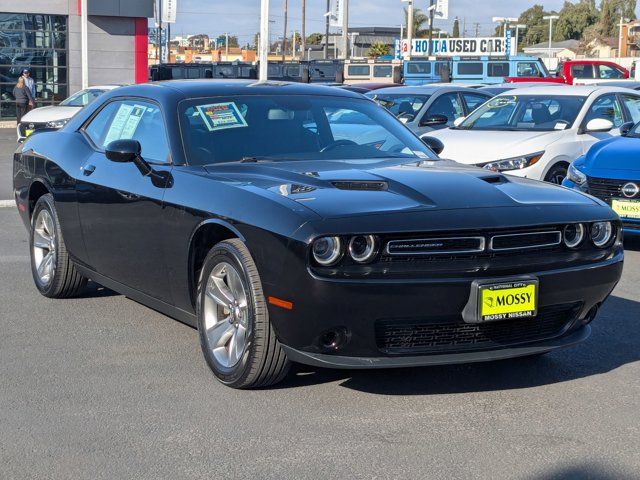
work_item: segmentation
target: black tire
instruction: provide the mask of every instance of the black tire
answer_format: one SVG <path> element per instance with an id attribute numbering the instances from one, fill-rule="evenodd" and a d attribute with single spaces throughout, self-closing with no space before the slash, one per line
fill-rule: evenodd
<path id="1" fill-rule="evenodd" d="M 59 221 L 52 194 L 45 194 L 37 200 L 31 219 L 30 238 L 30 246 L 31 268 L 35 284 L 42 295 L 51 298 L 68 298 L 78 295 L 86 285 L 87 279 L 79 273 L 69 257 L 60 226 Z M 49 214 L 53 224 L 52 228 L 55 232 L 54 240 L 55 252 L 53 273 L 47 281 L 43 281 L 37 272 L 34 245 L 34 237 L 36 230 L 36 220 L 44 209 Z"/>
<path id="2" fill-rule="evenodd" d="M 560 163 L 551 167 L 551 168 L 546 175 L 544 180 L 547 182 L 560 185 L 564 179 L 567 175 L 568 165 Z"/>
<path id="3" fill-rule="evenodd" d="M 234 238 L 219 243 L 212 248 L 205 259 L 198 283 L 197 305 L 196 309 L 200 342 L 206 362 L 216 377 L 224 384 L 233 388 L 246 389 L 265 387 L 280 382 L 288 373 L 290 364 L 278 341 L 271 325 L 258 271 L 250 253 L 242 241 Z M 247 295 L 247 333 L 244 354 L 237 364 L 227 367 L 218 362 L 208 342 L 203 313 L 207 283 L 214 268 L 224 262 L 230 264 L 235 268 L 240 277 Z"/>

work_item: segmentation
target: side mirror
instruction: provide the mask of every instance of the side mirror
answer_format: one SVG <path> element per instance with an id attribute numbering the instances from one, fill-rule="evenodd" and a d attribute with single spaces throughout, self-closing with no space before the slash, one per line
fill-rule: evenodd
<path id="1" fill-rule="evenodd" d="M 138 141 L 130 139 L 121 139 L 110 142 L 106 147 L 105 154 L 107 159 L 114 162 L 121 163 L 134 162 L 141 153 L 141 146 Z"/>
<path id="2" fill-rule="evenodd" d="M 609 120 L 601 118 L 597 118 L 590 120 L 587 124 L 584 131 L 588 133 L 593 132 L 593 133 L 600 132 L 608 132 L 614 128 L 613 123 Z"/>
<path id="3" fill-rule="evenodd" d="M 438 155 L 444 150 L 444 144 L 437 138 L 426 135 L 419 138 L 435 153 Z"/>
<path id="4" fill-rule="evenodd" d="M 423 119 L 420 123 L 420 126 L 437 126 L 446 125 L 449 120 L 445 115 L 437 114 L 432 114 Z"/>
<path id="5" fill-rule="evenodd" d="M 466 118 L 467 117 L 459 117 L 453 121 L 453 126 L 458 127 L 463 123 Z"/>
<path id="6" fill-rule="evenodd" d="M 621 136 L 626 136 L 631 130 L 634 126 L 634 123 L 632 122 L 626 122 L 620 126 L 620 132 Z"/>
<path id="7" fill-rule="evenodd" d="M 414 120 L 415 119 L 415 115 L 408 113 L 402 113 L 404 114 L 400 114 L 397 118 L 404 124 L 406 124 Z"/>

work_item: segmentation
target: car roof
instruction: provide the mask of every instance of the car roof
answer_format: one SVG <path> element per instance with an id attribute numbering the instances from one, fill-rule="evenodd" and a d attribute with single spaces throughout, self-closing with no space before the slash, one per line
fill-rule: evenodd
<path id="1" fill-rule="evenodd" d="M 356 98 L 363 98 L 360 94 L 329 85 L 274 81 L 261 82 L 254 80 L 218 79 L 196 79 L 192 80 L 172 80 L 160 81 L 124 87 L 118 90 L 118 94 L 152 93 L 162 95 L 163 91 L 188 98 L 226 95 L 326 95 Z"/>
<path id="2" fill-rule="evenodd" d="M 583 86 L 572 86 L 568 88 L 565 86 L 548 86 L 544 87 L 540 86 L 522 88 L 517 90 L 519 95 L 541 95 L 584 96 L 588 96 L 594 93 L 606 93 L 629 92 L 629 89 L 618 87 L 605 87 L 589 85 Z M 508 95 L 514 95 L 514 91 L 506 91 L 497 96 Z"/>
<path id="3" fill-rule="evenodd" d="M 93 89 L 110 90 L 124 86 L 126 84 L 112 84 L 108 85 L 92 85 L 86 88 L 89 90 Z"/>
<path id="4" fill-rule="evenodd" d="M 465 92 L 478 92 L 478 90 L 472 88 L 456 86 L 440 86 L 427 85 L 423 86 L 415 86 L 395 87 L 385 88 L 380 92 L 376 92 L 382 95 L 389 94 L 400 94 L 423 95 L 431 95 L 435 93 L 458 92 L 456 91 Z"/>
<path id="5" fill-rule="evenodd" d="M 612 81 L 605 81 L 596 83 L 598 86 L 617 87 L 621 87 L 633 89 L 640 87 L 640 81 L 630 80 L 616 80 Z"/>

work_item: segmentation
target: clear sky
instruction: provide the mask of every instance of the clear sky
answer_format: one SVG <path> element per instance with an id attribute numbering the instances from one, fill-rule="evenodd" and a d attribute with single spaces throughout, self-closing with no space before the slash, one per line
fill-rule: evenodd
<path id="1" fill-rule="evenodd" d="M 251 42 L 255 33 L 259 30 L 259 18 L 260 0 L 178 0 L 177 23 L 172 26 L 172 35 L 206 33 L 210 35 L 218 35 L 227 31 L 238 35 L 241 44 Z M 546 9 L 560 10 L 564 0 L 450 0 L 449 21 L 436 21 L 434 26 L 449 29 L 454 17 L 459 16 L 461 30 L 465 22 L 468 36 L 475 33 L 475 22 L 479 23 L 480 35 L 489 35 L 494 27 L 491 20 L 493 16 L 517 17 L 519 13 L 536 3 L 542 3 Z M 350 26 L 381 26 L 400 25 L 403 20 L 403 3 L 399 0 L 350 0 Z M 324 28 L 324 19 L 323 15 L 326 10 L 326 0 L 307 0 L 307 32 L 322 32 Z M 284 0 L 271 0 L 270 19 L 276 22 L 271 24 L 272 30 L 272 38 L 282 34 L 283 8 Z M 289 8 L 289 22 L 288 31 L 299 30 L 301 22 L 301 0 L 288 0 Z M 428 0 L 415 0 L 414 5 L 426 11 Z"/>

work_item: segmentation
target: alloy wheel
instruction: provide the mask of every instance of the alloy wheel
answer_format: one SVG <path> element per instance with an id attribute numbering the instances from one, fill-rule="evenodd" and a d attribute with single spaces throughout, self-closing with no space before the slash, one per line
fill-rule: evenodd
<path id="1" fill-rule="evenodd" d="M 42 285 L 48 285 L 54 277 L 56 265 L 56 256 L 57 254 L 55 229 L 53 220 L 49 211 L 43 208 L 37 215 L 34 224 L 33 247 L 33 255 L 37 276 Z"/>
<path id="2" fill-rule="evenodd" d="M 207 281 L 203 306 L 204 324 L 207 344 L 217 362 L 225 368 L 232 368 L 242 359 L 247 347 L 247 341 L 249 325 L 249 315 L 247 297 L 247 290 L 241 277 L 235 267 L 225 261 L 214 266 Z"/>

